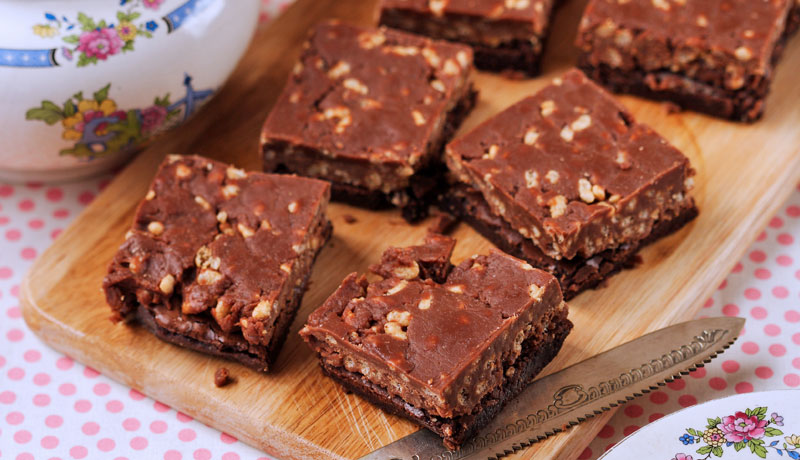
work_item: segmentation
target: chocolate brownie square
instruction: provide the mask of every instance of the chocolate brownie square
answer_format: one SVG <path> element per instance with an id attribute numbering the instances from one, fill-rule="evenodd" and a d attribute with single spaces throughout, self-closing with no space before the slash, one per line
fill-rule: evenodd
<path id="1" fill-rule="evenodd" d="M 649 127 L 635 121 L 629 112 L 579 71 L 572 70 L 534 95 L 520 101 L 447 146 L 445 157 L 455 179 L 480 194 L 493 214 L 506 223 L 508 228 L 536 246 L 543 256 L 555 261 L 583 259 L 587 263 L 594 256 L 606 251 L 640 245 L 650 237 L 675 227 L 674 218 L 683 223 L 696 213 L 694 202 L 689 193 L 693 185 L 693 171 L 687 158 Z M 534 266 L 555 272 L 550 264 L 534 257 L 526 257 Z"/>
<path id="2" fill-rule="evenodd" d="M 380 24 L 436 38 L 464 43 L 472 47 L 475 53 L 475 63 L 478 68 L 493 71 L 518 71 L 531 76 L 538 75 L 540 68 L 540 62 L 553 12 L 557 0 L 382 0 Z"/>
<path id="3" fill-rule="evenodd" d="M 796 0 L 686 0 L 633 0 L 622 2 L 615 0 L 590 0 L 582 19 L 577 42 L 582 51 L 580 66 L 589 76 L 615 91 L 635 94 L 659 100 L 667 100 L 689 109 L 732 120 L 751 122 L 760 118 L 778 60 L 788 38 L 795 29 L 799 20 Z"/>
<path id="4" fill-rule="evenodd" d="M 572 327 L 558 283 L 552 276 L 518 259 L 497 251 L 475 256 L 452 268 L 449 258 L 455 242 L 451 238 L 430 234 L 423 245 L 406 248 L 390 248 L 370 271 L 379 278 L 371 282 L 353 272 L 319 309 L 312 313 L 300 333 L 318 355 L 323 371 L 345 387 L 390 412 L 408 418 L 440 435 L 448 448 L 456 448 L 495 416 L 507 401 L 519 394 L 541 369 L 554 358 Z"/>
<path id="5" fill-rule="evenodd" d="M 373 209 L 391 205 L 402 208 L 404 217 L 411 221 L 426 217 L 428 204 L 442 174 L 441 152 L 444 145 L 473 106 L 476 94 L 471 85 L 472 53 L 469 47 L 437 41 L 388 29 L 363 28 L 333 22 L 320 24 L 314 31 L 282 94 L 267 119 L 262 134 L 263 163 L 265 171 L 286 171 L 331 181 L 333 185 L 333 197 Z"/>
<path id="6" fill-rule="evenodd" d="M 170 155 L 162 164 L 147 194 L 138 208 L 133 225 L 111 263 L 103 287 L 115 320 L 136 320 L 160 338 L 194 350 L 235 360 L 261 371 L 268 371 L 278 352 L 304 293 L 315 257 L 330 236 L 332 227 L 325 214 L 330 192 L 330 185 L 323 181 L 292 176 L 247 172 L 203 157 Z"/>

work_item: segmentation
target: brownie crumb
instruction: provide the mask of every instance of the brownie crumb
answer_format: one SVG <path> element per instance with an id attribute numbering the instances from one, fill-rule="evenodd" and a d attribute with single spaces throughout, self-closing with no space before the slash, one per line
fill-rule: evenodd
<path id="1" fill-rule="evenodd" d="M 350 214 L 346 214 L 342 216 L 344 221 L 348 224 L 353 224 L 357 222 L 358 222 L 357 218 L 354 216 Z"/>
<path id="2" fill-rule="evenodd" d="M 674 114 L 680 113 L 684 110 L 677 104 L 672 102 L 664 102 L 663 105 L 665 110 L 667 114 L 671 115 Z"/>
<path id="3" fill-rule="evenodd" d="M 443 234 L 447 234 L 453 229 L 454 225 L 458 222 L 457 218 L 452 215 L 448 213 L 437 213 L 428 229 L 429 233 Z"/>
<path id="4" fill-rule="evenodd" d="M 216 387 L 223 387 L 233 382 L 228 369 L 224 367 L 221 367 L 216 370 L 214 377 L 214 383 Z"/>

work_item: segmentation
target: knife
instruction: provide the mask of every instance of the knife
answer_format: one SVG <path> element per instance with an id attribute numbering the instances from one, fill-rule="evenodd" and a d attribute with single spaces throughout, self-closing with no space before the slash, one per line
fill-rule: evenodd
<path id="1" fill-rule="evenodd" d="M 742 330 L 745 320 L 741 318 L 720 317 L 701 319 L 682 323 L 655 331 L 535 381 L 505 407 L 490 424 L 458 450 L 447 450 L 439 437 L 424 429 L 400 439 L 365 456 L 360 460 L 412 460 L 478 458 L 496 459 L 512 453 L 651 391 L 709 362 L 733 343 Z"/>

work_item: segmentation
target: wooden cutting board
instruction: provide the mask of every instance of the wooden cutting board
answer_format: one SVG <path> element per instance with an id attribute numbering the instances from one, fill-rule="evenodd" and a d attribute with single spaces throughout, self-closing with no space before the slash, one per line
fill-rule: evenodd
<path id="1" fill-rule="evenodd" d="M 100 288 L 106 267 L 132 220 L 134 208 L 145 192 L 159 162 L 166 153 L 197 153 L 252 169 L 259 169 L 258 141 L 260 127 L 283 84 L 310 26 L 325 17 L 338 17 L 366 25 L 374 19 L 372 0 L 300 0 L 278 21 L 259 32 L 231 80 L 195 119 L 153 143 L 133 161 L 38 260 L 24 281 L 21 298 L 26 322 L 46 343 L 113 378 L 279 458 L 355 458 L 414 431 L 415 425 L 377 410 L 354 395 L 348 395 L 322 375 L 311 353 L 296 333 L 309 313 L 325 299 L 349 272 L 364 270 L 389 245 L 404 245 L 421 240 L 427 224 L 408 226 L 395 211 L 369 212 L 337 203 L 329 211 L 335 226 L 334 237 L 315 265 L 311 285 L 273 373 L 265 375 L 161 342 L 138 327 L 112 324 Z M 571 302 L 570 316 L 576 327 L 557 358 L 544 372 L 549 373 L 648 332 L 693 317 L 774 212 L 778 210 L 800 178 L 800 84 L 800 44 L 796 39 L 789 47 L 780 66 L 764 120 L 754 125 L 734 124 L 690 113 L 669 114 L 663 105 L 628 97 L 621 98 L 640 120 L 649 123 L 689 156 L 698 171 L 696 193 L 701 216 L 681 231 L 642 251 L 643 264 L 611 279 L 606 288 L 582 294 Z M 463 128 L 468 129 L 545 84 L 577 61 L 572 38 L 585 1 L 573 0 L 559 11 L 545 62 L 546 77 L 530 80 L 510 80 L 491 74 L 478 74 L 479 103 Z M 607 413 L 516 455 L 521 458 L 576 458 L 611 415 Z M 463 224 L 454 232 L 459 241 L 455 260 L 488 250 L 491 245 Z M 213 386 L 213 372 L 225 363 L 238 382 L 221 390 Z M 344 214 L 354 215 L 358 222 L 346 224 Z"/>

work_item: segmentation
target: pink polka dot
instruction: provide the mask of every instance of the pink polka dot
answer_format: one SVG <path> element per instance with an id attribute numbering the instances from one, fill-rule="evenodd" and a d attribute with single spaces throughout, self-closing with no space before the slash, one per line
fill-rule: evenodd
<path id="1" fill-rule="evenodd" d="M 800 207 L 792 205 L 788 206 L 786 210 L 786 214 L 790 217 L 800 217 Z"/>
<path id="2" fill-rule="evenodd" d="M 753 250 L 749 255 L 750 260 L 754 262 L 759 263 L 764 262 L 766 259 L 766 255 L 763 251 L 759 250 Z"/>
<path id="3" fill-rule="evenodd" d="M 196 434 L 194 430 L 193 429 L 185 428 L 187 429 L 182 429 L 178 434 L 178 438 L 182 441 L 187 442 L 192 441 L 196 438 Z"/>
<path id="4" fill-rule="evenodd" d="M 722 309 L 722 313 L 727 316 L 737 316 L 739 313 L 739 308 L 737 305 L 733 304 L 726 304 Z"/>
<path id="5" fill-rule="evenodd" d="M 99 432 L 100 428 L 98 424 L 94 422 L 88 422 L 84 424 L 83 425 L 81 429 L 83 433 L 89 436 L 95 435 Z"/>
<path id="6" fill-rule="evenodd" d="M 194 450 L 193 457 L 196 460 L 210 460 L 211 458 L 211 454 L 209 450 L 207 449 L 201 449 Z"/>
<path id="7" fill-rule="evenodd" d="M 714 377 L 710 379 L 708 383 L 711 388 L 718 391 L 724 390 L 727 386 L 727 382 L 723 379 L 719 377 Z"/>
<path id="8" fill-rule="evenodd" d="M 688 407 L 697 404 L 697 400 L 694 396 L 690 395 L 686 394 L 688 395 L 683 395 L 678 398 L 678 402 L 681 407 Z"/>
<path id="9" fill-rule="evenodd" d="M 21 254 L 20 252 L 21 256 L 24 260 L 34 260 L 37 255 L 37 250 L 31 247 L 27 247 L 22 249 Z"/>
<path id="10" fill-rule="evenodd" d="M 13 275 L 13 271 L 8 267 L 0 267 L 0 279 L 8 279 L 12 277 Z"/>
<path id="11" fill-rule="evenodd" d="M 40 219 L 31 219 L 28 223 L 29 228 L 36 230 L 40 229 L 45 226 L 44 225 L 44 221 Z"/>
<path id="12" fill-rule="evenodd" d="M 95 378 L 99 375 L 98 371 L 90 367 L 85 367 L 83 371 L 83 375 L 88 378 Z"/>
<path id="13" fill-rule="evenodd" d="M 167 424 L 163 421 L 155 421 L 150 424 L 150 431 L 156 434 L 161 434 L 167 431 Z"/>
<path id="14" fill-rule="evenodd" d="M 707 372 L 705 368 L 706 367 L 700 367 L 695 370 L 691 372 L 690 372 L 689 376 L 696 379 L 701 379 L 705 377 Z"/>
<path id="15" fill-rule="evenodd" d="M 792 265 L 793 261 L 792 257 L 787 255 L 780 255 L 776 257 L 776 262 L 781 266 L 787 267 Z"/>
<path id="16" fill-rule="evenodd" d="M 785 355 L 786 351 L 786 347 L 781 344 L 774 344 L 769 347 L 769 353 L 773 356 L 777 357 L 781 357 Z"/>
<path id="17" fill-rule="evenodd" d="M 138 436 L 131 439 L 130 444 L 131 448 L 135 450 L 141 450 L 145 449 L 148 445 L 148 442 L 146 438 L 139 436 Z"/>
<path id="18" fill-rule="evenodd" d="M 589 460 L 592 456 L 592 450 L 588 447 L 586 447 L 583 452 L 579 455 L 578 460 Z"/>
<path id="19" fill-rule="evenodd" d="M 755 277 L 759 279 L 765 280 L 770 278 L 771 277 L 771 273 L 768 269 L 764 268 L 759 268 L 754 271 L 754 273 Z"/>
<path id="20" fill-rule="evenodd" d="M 800 345 L 800 333 L 796 333 L 792 335 L 792 340 L 794 344 Z"/>
<path id="21" fill-rule="evenodd" d="M 61 416 L 57 415 L 50 415 L 46 417 L 45 422 L 46 426 L 50 428 L 57 428 L 61 426 L 63 424 L 63 420 Z"/>
<path id="22" fill-rule="evenodd" d="M 784 316 L 787 322 L 794 323 L 800 322 L 800 312 L 793 310 L 788 310 L 785 314 Z"/>
<path id="23" fill-rule="evenodd" d="M 69 451 L 70 454 L 72 458 L 77 459 L 81 459 L 85 458 L 88 454 L 88 450 L 86 447 L 82 446 L 73 446 Z"/>
<path id="24" fill-rule="evenodd" d="M 718 287 L 719 290 L 723 290 L 727 287 L 727 283 L 728 283 L 727 279 L 726 279 L 721 282 L 721 283 Z"/>
<path id="25" fill-rule="evenodd" d="M 760 298 L 761 297 L 761 293 L 758 289 L 754 288 L 746 288 L 744 292 L 745 297 L 750 300 L 756 300 Z"/>
<path id="26" fill-rule="evenodd" d="M 641 416 L 643 413 L 643 408 L 640 406 L 636 404 L 630 404 L 625 406 L 624 412 L 628 417 L 635 418 Z"/>
<path id="27" fill-rule="evenodd" d="M 781 228 L 783 225 L 783 220 L 779 217 L 776 216 L 771 219 L 769 223 L 769 227 L 774 228 Z"/>
<path id="28" fill-rule="evenodd" d="M 754 388 L 752 384 L 748 382 L 741 382 L 736 384 L 734 388 L 735 388 L 736 393 L 740 394 L 753 392 Z"/>
<path id="29" fill-rule="evenodd" d="M 85 191 L 80 194 L 78 198 L 79 203 L 84 205 L 88 205 L 95 197 L 94 193 L 93 193 L 89 191 Z"/>
<path id="30" fill-rule="evenodd" d="M 158 401 L 154 401 L 153 407 L 156 411 L 161 412 L 165 412 L 169 410 L 169 406 L 166 405 Z"/>
<path id="31" fill-rule="evenodd" d="M 49 395 L 40 393 L 40 394 L 35 395 L 33 399 L 33 404 L 39 407 L 44 407 L 50 404 L 51 400 L 50 396 Z"/>
<path id="32" fill-rule="evenodd" d="M 65 383 L 65 384 L 60 385 L 58 389 L 59 393 L 63 395 L 68 396 L 75 394 L 76 390 L 76 388 L 73 384 L 69 383 Z"/>
<path id="33" fill-rule="evenodd" d="M 750 312 L 751 316 L 755 319 L 762 319 L 766 318 L 768 314 L 767 310 L 764 307 L 758 306 L 752 308 Z"/>
<path id="34" fill-rule="evenodd" d="M 130 398 L 134 400 L 141 400 L 145 398 L 145 395 L 138 391 L 134 389 L 130 389 L 129 394 Z"/>
<path id="35" fill-rule="evenodd" d="M 56 367 L 61 370 L 67 370 L 71 368 L 73 366 L 74 362 L 71 358 L 67 357 L 60 357 L 56 362 Z"/>
<path id="36" fill-rule="evenodd" d="M 634 425 L 628 425 L 630 426 L 626 426 L 623 430 L 623 435 L 628 436 L 637 431 L 641 427 Z"/>
<path id="37" fill-rule="evenodd" d="M 192 421 L 193 419 L 192 417 L 188 415 L 181 412 L 177 412 L 176 417 L 179 422 L 186 423 Z"/>
<path id="38" fill-rule="evenodd" d="M 6 404 L 10 404 L 14 402 L 16 399 L 16 395 L 12 392 L 7 390 L 7 391 L 0 392 L 0 403 Z"/>
<path id="39" fill-rule="evenodd" d="M 17 425 L 21 424 L 24 420 L 24 416 L 21 412 L 14 411 L 9 413 L 6 416 L 6 421 L 11 425 Z"/>
<path id="40" fill-rule="evenodd" d="M 10 221 L 10 219 L 8 217 L 4 216 L 0 216 L 0 225 L 5 225 L 9 223 Z M 0 208 L 1 210 L 1 206 Z"/>
<path id="41" fill-rule="evenodd" d="M 12 342 L 17 342 L 23 339 L 24 335 L 23 331 L 19 329 L 14 328 L 14 329 L 9 330 L 7 334 L 6 335 L 8 340 Z"/>
<path id="42" fill-rule="evenodd" d="M 53 212 L 53 217 L 56 218 L 62 219 L 68 217 L 70 213 L 69 214 L 69 210 L 61 208 L 62 209 L 58 209 Z"/>
<path id="43" fill-rule="evenodd" d="M 63 197 L 63 190 L 59 188 L 49 188 L 45 193 L 46 199 L 52 202 L 56 202 L 60 201 Z"/>
<path id="44" fill-rule="evenodd" d="M 782 286 L 777 286 L 772 289 L 772 293 L 776 298 L 780 298 L 782 299 L 788 297 L 789 293 L 788 289 L 786 287 Z"/>
<path id="45" fill-rule="evenodd" d="M 797 369 L 800 369 L 800 358 L 796 358 L 792 360 L 792 366 Z"/>
<path id="46" fill-rule="evenodd" d="M 124 408 L 124 406 L 122 402 L 118 400 L 110 400 L 106 405 L 106 410 L 112 413 L 117 413 L 121 412 Z"/>
<path id="47" fill-rule="evenodd" d="M 686 384 L 685 380 L 680 379 L 676 379 L 666 384 L 670 389 L 677 391 L 679 391 L 685 388 Z"/>
<path id="48" fill-rule="evenodd" d="M 31 363 L 38 362 L 41 358 L 41 353 L 37 350 L 29 350 L 24 353 L 23 357 L 26 362 Z"/>
<path id="49" fill-rule="evenodd" d="M 223 432 L 220 436 L 220 439 L 223 443 L 228 444 L 232 444 L 236 442 L 237 442 L 237 438 L 234 437 L 228 434 Z"/>
<path id="50" fill-rule="evenodd" d="M 99 396 L 103 396 L 108 395 L 111 389 L 109 385 L 105 383 L 99 383 L 93 386 L 93 393 Z"/>
<path id="51" fill-rule="evenodd" d="M 85 413 L 89 411 L 91 409 L 92 405 L 88 400 L 82 399 L 75 402 L 74 407 L 75 410 L 80 413 Z"/>
<path id="52" fill-rule="evenodd" d="M 12 380 L 20 380 L 25 377 L 25 372 L 22 368 L 16 367 L 15 368 L 11 368 L 8 372 L 8 377 Z"/>
<path id="53" fill-rule="evenodd" d="M 780 244 L 785 245 L 791 245 L 794 241 L 792 235 L 786 233 L 782 233 L 777 236 L 777 240 Z"/>
<path id="54" fill-rule="evenodd" d="M 141 424 L 140 423 L 138 419 L 134 418 L 128 418 L 123 421 L 122 425 L 125 430 L 130 431 L 135 431 L 139 429 Z"/>
<path id="55" fill-rule="evenodd" d="M 221 456 L 222 460 L 240 460 L 240 456 L 237 454 L 233 452 L 228 452 L 224 454 Z"/>
<path id="56" fill-rule="evenodd" d="M 795 387 L 800 386 L 800 377 L 796 374 L 791 373 L 786 375 L 785 375 L 783 380 L 786 385 L 790 387 Z"/>
<path id="57" fill-rule="evenodd" d="M 11 185 L 7 185 L 3 184 L 1 185 L 0 186 L 0 197 L 6 198 L 11 196 L 14 193 L 14 189 Z"/>
<path id="58" fill-rule="evenodd" d="M 109 438 L 103 438 L 98 441 L 97 446 L 100 451 L 105 452 L 109 452 L 114 449 L 116 445 L 115 441 Z"/>
<path id="59" fill-rule="evenodd" d="M 37 373 L 34 377 L 33 381 L 36 385 L 43 386 L 49 384 L 51 380 L 51 378 L 48 374 L 44 373 Z"/>
<path id="60" fill-rule="evenodd" d="M 164 455 L 164 460 L 180 460 L 183 458 L 182 457 L 181 453 L 175 450 L 168 450 Z"/>
<path id="61" fill-rule="evenodd" d="M 760 378 L 763 379 L 768 379 L 772 377 L 774 373 L 773 372 L 773 371 L 770 367 L 766 366 L 760 366 L 755 369 L 755 375 Z"/>
<path id="62" fill-rule="evenodd" d="M 663 417 L 665 415 L 661 413 L 652 413 L 648 418 L 649 423 L 652 423 L 657 420 Z"/>
<path id="63" fill-rule="evenodd" d="M 13 439 L 19 444 L 25 444 L 29 442 L 31 440 L 32 436 L 30 432 L 26 430 L 19 430 L 14 434 Z"/>
<path id="64" fill-rule="evenodd" d="M 705 303 L 704 302 L 703 308 L 709 308 L 713 306 L 714 305 L 714 301 L 713 298 L 708 298 Z"/>
<path id="65" fill-rule="evenodd" d="M 764 327 L 764 331 L 766 335 L 774 337 L 780 334 L 781 330 L 779 326 L 775 324 L 769 324 Z"/>
<path id="66" fill-rule="evenodd" d="M 54 436 L 44 436 L 40 442 L 41 446 L 46 449 L 53 449 L 57 447 L 59 443 L 59 439 Z"/>
<path id="67" fill-rule="evenodd" d="M 614 447 L 616 443 L 612 443 L 608 444 L 605 448 L 605 451 L 607 451 Z"/>
<path id="68" fill-rule="evenodd" d="M 31 211 L 35 208 L 35 204 L 32 200 L 28 199 L 23 199 L 25 200 L 20 201 L 17 207 L 21 210 L 19 211 L 27 212 Z"/>
<path id="69" fill-rule="evenodd" d="M 661 404 L 666 403 L 669 398 L 669 396 L 663 391 L 657 391 L 650 394 L 650 401 L 656 404 Z"/>
<path id="70" fill-rule="evenodd" d="M 21 318 L 21 310 L 17 307 L 12 307 L 7 310 L 7 316 L 12 319 L 16 319 Z"/>
<path id="71" fill-rule="evenodd" d="M 35 460 L 32 454 L 25 452 L 18 455 L 15 460 Z"/>
<path id="72" fill-rule="evenodd" d="M 13 242 L 17 241 L 21 238 L 21 234 L 20 230 L 12 229 L 5 232 L 5 238 L 9 241 Z"/>
<path id="73" fill-rule="evenodd" d="M 742 344 L 742 351 L 747 354 L 751 355 L 756 353 L 759 351 L 759 347 L 755 342 L 749 341 Z"/>
<path id="74" fill-rule="evenodd" d="M 1 356 L 0 357 L 0 367 L 2 367 L 6 364 L 6 360 L 5 357 Z"/>

